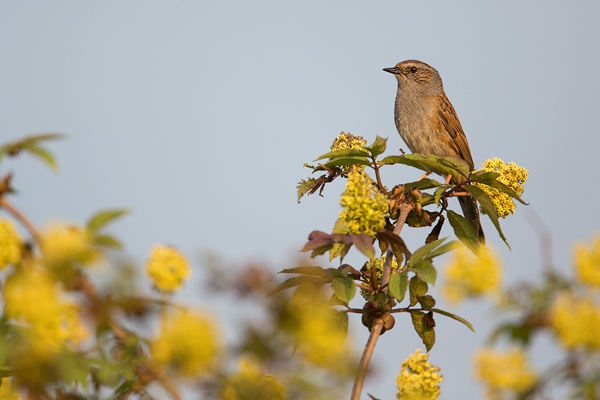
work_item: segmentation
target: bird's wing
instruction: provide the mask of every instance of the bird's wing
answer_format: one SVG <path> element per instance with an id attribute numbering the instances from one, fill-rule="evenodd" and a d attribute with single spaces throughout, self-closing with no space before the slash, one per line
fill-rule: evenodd
<path id="1" fill-rule="evenodd" d="M 459 156 L 467 162 L 472 170 L 474 169 L 474 163 L 471 154 L 468 142 L 456 113 L 452 105 L 443 91 L 435 98 L 439 102 L 438 113 L 441 124 L 452 140 L 453 147 L 455 147 L 458 152 Z"/>

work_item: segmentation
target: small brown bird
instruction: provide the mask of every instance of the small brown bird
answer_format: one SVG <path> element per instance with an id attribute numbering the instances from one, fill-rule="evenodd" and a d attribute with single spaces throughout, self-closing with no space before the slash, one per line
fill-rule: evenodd
<path id="1" fill-rule="evenodd" d="M 441 78 L 437 70 L 425 63 L 417 60 L 408 60 L 398 63 L 395 67 L 385 68 L 384 71 L 394 74 L 398 81 L 398 89 L 395 104 L 395 123 L 399 133 L 411 152 L 426 156 L 431 155 L 442 157 L 453 157 L 461 159 L 468 163 L 470 170 L 474 170 L 474 164 L 467 139 L 454 109 L 444 92 Z M 484 244 L 485 238 L 480 224 L 477 204 L 471 196 L 460 196 L 459 201 L 465 217 L 469 220 L 478 231 L 480 241 Z"/>

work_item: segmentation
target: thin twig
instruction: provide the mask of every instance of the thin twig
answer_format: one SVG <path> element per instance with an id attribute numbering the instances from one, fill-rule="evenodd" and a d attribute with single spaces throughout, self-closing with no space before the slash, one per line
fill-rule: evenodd
<path id="1" fill-rule="evenodd" d="M 30 222 L 26 216 L 22 213 L 7 200 L 4 196 L 0 196 L 0 206 L 6 209 L 10 213 L 28 229 L 33 237 L 37 241 L 39 237 L 39 232 L 33 223 Z"/>

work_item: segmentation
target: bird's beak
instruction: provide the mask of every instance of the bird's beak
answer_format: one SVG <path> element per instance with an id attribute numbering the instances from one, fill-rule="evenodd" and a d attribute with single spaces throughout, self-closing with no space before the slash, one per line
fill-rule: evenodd
<path id="1" fill-rule="evenodd" d="M 388 68 L 384 68 L 383 70 L 390 73 L 395 74 L 399 74 L 400 72 L 399 67 L 398 69 L 395 65 L 394 67 Z"/>

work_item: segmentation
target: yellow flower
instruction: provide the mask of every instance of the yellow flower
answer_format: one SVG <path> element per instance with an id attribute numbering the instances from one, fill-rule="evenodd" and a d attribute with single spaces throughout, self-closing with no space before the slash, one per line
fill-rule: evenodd
<path id="1" fill-rule="evenodd" d="M 369 273 L 373 270 L 371 266 L 374 261 L 377 278 L 378 285 L 380 285 L 383 274 L 383 271 L 386 258 L 386 254 L 368 261 L 365 268 Z M 398 265 L 396 258 L 394 257 L 392 261 L 391 272 L 401 272 L 401 269 Z M 361 276 L 363 284 L 371 287 L 371 281 L 370 276 L 366 275 Z M 371 292 L 361 288 L 361 295 L 366 299 L 368 298 Z"/>
<path id="2" fill-rule="evenodd" d="M 162 329 L 161 336 L 150 345 L 155 360 L 159 363 L 171 366 L 184 375 L 191 376 L 208 370 L 213 362 L 218 349 L 217 338 L 213 321 L 201 314 L 186 312 L 179 312 L 167 320 Z"/>
<path id="3" fill-rule="evenodd" d="M 74 275 L 74 267 L 81 266 L 87 266 L 99 260 L 101 255 L 100 253 L 93 245 L 91 236 L 87 230 L 74 225 L 54 224 L 49 226 L 42 232 L 41 239 L 42 258 L 45 265 L 61 280 L 67 280 Z"/>
<path id="4" fill-rule="evenodd" d="M 496 179 L 515 191 L 520 197 L 524 190 L 524 185 L 528 177 L 528 171 L 524 168 L 520 167 L 513 162 L 507 164 L 499 158 L 494 158 L 485 162 L 481 170 L 488 172 L 496 172 L 501 175 Z M 499 217 L 506 218 L 508 215 L 513 214 L 516 207 L 514 200 L 508 195 L 486 185 L 475 183 L 475 185 L 479 187 L 487 193 L 495 207 Z M 482 214 L 485 211 L 481 210 Z"/>
<path id="5" fill-rule="evenodd" d="M 440 384 L 444 377 L 439 373 L 441 368 L 431 365 L 428 361 L 428 353 L 422 354 L 419 348 L 416 352 L 403 362 L 401 368 L 401 372 L 398 374 L 396 382 L 399 390 L 397 396 L 398 400 L 434 400 L 439 398 L 440 392 Z"/>
<path id="6" fill-rule="evenodd" d="M 442 292 L 448 301 L 455 303 L 460 303 L 468 296 L 475 296 L 498 293 L 502 278 L 502 268 L 501 261 L 495 253 L 480 246 L 476 256 L 464 247 L 459 248 L 453 252 L 450 260 L 445 270 L 446 279 L 442 288 Z"/>
<path id="7" fill-rule="evenodd" d="M 583 283 L 591 286 L 600 287 L 600 234 L 596 234 L 592 242 L 589 246 L 583 243 L 575 245 L 574 254 L 575 267 L 579 280 Z"/>
<path id="8" fill-rule="evenodd" d="M 34 265 L 29 265 L 27 269 L 20 270 L 8 279 L 4 291 L 5 307 L 6 315 L 23 324 L 29 329 L 28 331 L 34 341 L 42 342 L 57 351 L 67 340 L 76 345 L 88 336 L 87 330 L 79 319 L 79 309 L 73 304 L 64 299 L 64 295 L 56 282 L 52 279 L 41 269 Z"/>
<path id="9" fill-rule="evenodd" d="M 365 151 L 366 155 L 368 152 L 362 149 L 362 146 L 366 145 L 367 141 L 360 136 L 355 136 L 349 133 L 341 132 L 334 141 L 331 147 L 332 151 L 338 150 L 349 149 L 357 149 Z"/>
<path id="10" fill-rule="evenodd" d="M 20 399 L 18 394 L 13 388 L 10 384 L 9 378 L 2 378 L 0 389 L 0 400 L 16 400 Z"/>
<path id="11" fill-rule="evenodd" d="M 343 208 L 340 214 L 340 219 L 349 225 L 350 232 L 357 234 L 366 233 L 374 236 L 374 230 L 381 229 L 385 226 L 385 222 L 384 218 L 389 209 L 388 201 L 385 196 L 374 187 L 370 178 L 359 168 L 353 167 L 348 174 L 348 180 L 346 188 L 341 197 L 340 203 Z"/>
<path id="12" fill-rule="evenodd" d="M 18 263 L 21 257 L 21 250 L 22 240 L 12 221 L 4 218 L 0 218 L 0 269 L 4 269 L 6 266 Z"/>
<path id="13" fill-rule="evenodd" d="M 346 340 L 347 327 L 341 325 L 336 310 L 326 307 L 324 294 L 318 292 L 304 302 L 294 301 L 291 305 L 292 314 L 295 318 L 296 323 L 294 332 L 298 346 L 298 351 L 303 358 L 310 363 L 335 372 L 344 373 L 348 371 L 353 363 L 354 352 Z"/>
<path id="14" fill-rule="evenodd" d="M 600 308 L 596 305 L 592 299 L 580 298 L 568 293 L 563 293 L 555 301 L 550 312 L 550 317 L 552 326 L 560 341 L 566 348 L 587 347 L 596 349 L 600 349 Z"/>
<path id="15" fill-rule="evenodd" d="M 240 361 L 240 373 L 232 377 L 227 380 L 221 394 L 221 400 L 253 400 L 257 399 L 274 400 L 285 400 L 285 386 L 278 381 L 270 374 L 263 375 L 257 365 L 254 364 L 247 360 Z"/>
<path id="16" fill-rule="evenodd" d="M 500 399 L 504 398 L 511 392 L 521 393 L 527 390 L 533 386 L 537 379 L 537 375 L 528 362 L 526 354 L 520 349 L 515 349 L 503 352 L 486 349 L 478 352 L 475 357 L 475 370 L 476 378 L 482 382 L 486 388 L 487 397 L 490 399 Z"/>
<path id="17" fill-rule="evenodd" d="M 156 288 L 165 293 L 171 293 L 179 289 L 188 277 L 190 273 L 190 267 L 185 257 L 175 249 L 171 247 L 155 245 L 152 249 L 151 255 L 146 265 L 146 273 Z"/>

